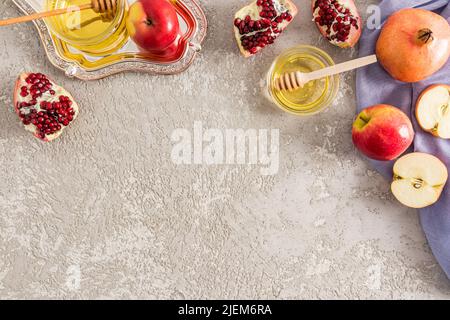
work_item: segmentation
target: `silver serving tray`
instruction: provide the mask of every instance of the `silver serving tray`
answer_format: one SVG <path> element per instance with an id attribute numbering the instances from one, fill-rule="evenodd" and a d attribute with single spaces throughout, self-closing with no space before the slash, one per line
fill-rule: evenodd
<path id="1" fill-rule="evenodd" d="M 61 52 L 55 44 L 55 41 L 62 41 L 53 37 L 46 24 L 43 20 L 38 20 L 33 22 L 37 29 L 48 59 L 55 67 L 65 72 L 68 77 L 74 77 L 83 80 L 94 80 L 99 79 L 122 72 L 129 71 L 133 71 L 146 72 L 152 74 L 176 74 L 184 71 L 191 65 L 196 55 L 201 49 L 201 45 L 207 31 L 207 21 L 204 12 L 195 0 L 178 0 L 178 3 L 183 5 L 192 17 L 194 24 L 189 26 L 194 30 L 185 43 L 185 47 L 182 55 L 175 61 L 165 63 L 153 61 L 144 57 L 123 58 L 112 63 L 105 64 L 93 69 L 85 67 L 77 61 L 63 56 Z M 13 0 L 16 6 L 26 14 L 32 14 L 37 12 L 44 11 L 44 6 L 45 0 Z M 139 50 L 130 39 L 117 53 L 137 53 Z M 83 55 L 84 58 L 90 61 L 95 61 L 103 58 L 91 56 L 89 54 L 77 51 L 76 53 Z M 189 27 L 185 21 L 180 18 L 180 26 L 182 31 L 186 31 Z M 137 0 L 128 0 L 130 4 Z"/>

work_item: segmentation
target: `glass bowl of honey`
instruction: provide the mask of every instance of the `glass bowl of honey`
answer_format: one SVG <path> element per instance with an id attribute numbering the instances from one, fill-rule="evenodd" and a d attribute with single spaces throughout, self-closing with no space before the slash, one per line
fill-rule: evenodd
<path id="1" fill-rule="evenodd" d="M 327 53 L 317 47 L 306 45 L 300 45 L 287 50 L 277 57 L 271 66 L 267 74 L 265 91 L 267 97 L 277 106 L 284 111 L 299 116 L 307 116 L 315 114 L 323 110 L 333 102 L 339 89 L 339 74 L 321 79 L 308 82 L 303 87 L 293 91 L 289 91 L 285 90 L 281 91 L 275 88 L 275 80 L 285 73 L 289 72 L 298 71 L 307 73 L 333 65 L 334 61 Z"/>
<path id="2" fill-rule="evenodd" d="M 117 51 L 128 41 L 129 37 L 126 25 L 126 17 L 128 9 L 128 4 L 127 0 L 117 0 L 117 9 L 114 16 L 110 17 L 95 12 L 91 9 L 83 10 L 78 10 L 79 6 L 83 5 L 90 2 L 90 0 L 45 0 L 47 10 L 62 9 L 69 9 L 67 13 L 44 19 L 47 25 L 52 33 L 61 40 L 74 48 L 86 53 L 93 55 L 102 56 L 110 54 Z"/>

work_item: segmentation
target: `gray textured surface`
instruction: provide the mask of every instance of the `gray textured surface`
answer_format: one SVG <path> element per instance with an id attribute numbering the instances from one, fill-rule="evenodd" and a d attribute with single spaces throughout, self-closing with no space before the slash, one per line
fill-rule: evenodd
<path id="1" fill-rule="evenodd" d="M 256 57 L 245 60 L 238 55 L 230 27 L 232 15 L 245 1 L 202 0 L 211 27 L 202 54 L 187 72 L 179 76 L 155 77 L 144 74 L 125 74 L 90 83 L 67 79 L 47 62 L 32 24 L 1 28 L 0 102 L 3 107 L 0 118 L 0 298 L 450 298 L 450 285 L 432 256 L 418 222 L 417 212 L 401 206 L 390 195 L 389 184 L 369 168 L 352 147 L 350 130 L 355 108 L 353 74 L 346 75 L 339 98 L 329 110 L 312 118 L 300 119 L 278 112 L 259 93 L 259 83 L 274 57 L 284 49 L 298 43 L 309 43 L 324 48 L 339 62 L 356 55 L 356 51 L 338 50 L 325 43 L 309 20 L 309 1 L 295 0 L 302 12 L 275 45 Z M 281 149 L 280 170 L 276 176 L 263 177 L 255 166 L 175 166 L 170 159 L 171 144 L 170 135 L 175 128 L 192 128 L 193 122 L 201 120 L 206 128 L 279 128 Z M 25 70 L 40 71 L 50 75 L 73 93 L 81 105 L 81 114 L 73 126 L 55 143 L 43 144 L 24 131 L 11 107 L 12 85 L 18 73 Z M 11 0 L 0 2 L 1 17 L 18 15 Z M 358 1 L 363 16 L 367 5 L 377 1 Z M 81 278 L 79 286 L 69 280 L 79 271 Z"/>

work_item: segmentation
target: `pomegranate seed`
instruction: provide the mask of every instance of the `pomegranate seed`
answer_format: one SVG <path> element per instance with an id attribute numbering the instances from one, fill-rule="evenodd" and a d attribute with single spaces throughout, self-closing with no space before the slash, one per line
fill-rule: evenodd
<path id="1" fill-rule="evenodd" d="M 358 22 L 349 9 L 344 7 L 336 0 L 316 0 L 314 6 L 314 13 L 315 17 L 314 20 L 323 30 L 326 34 L 330 35 L 333 30 L 335 34 L 327 37 L 330 40 L 335 40 L 345 42 L 349 37 L 351 25 L 358 29 Z"/>
<path id="2" fill-rule="evenodd" d="M 282 28 L 278 26 L 285 20 L 291 21 L 293 17 L 288 11 L 280 12 L 276 9 L 272 0 L 257 0 L 256 2 L 259 12 L 259 18 L 253 20 L 250 15 L 246 15 L 242 20 L 238 18 L 234 19 L 234 25 L 241 35 L 240 40 L 242 47 L 251 54 L 255 54 L 260 49 L 274 42 L 274 40 L 282 30 Z M 69 106 L 73 105 L 69 98 L 66 104 Z"/>

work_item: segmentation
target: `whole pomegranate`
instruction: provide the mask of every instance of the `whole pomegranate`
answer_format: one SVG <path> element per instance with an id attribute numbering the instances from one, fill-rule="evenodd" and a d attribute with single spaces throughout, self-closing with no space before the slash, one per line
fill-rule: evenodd
<path id="1" fill-rule="evenodd" d="M 332 44 L 344 48 L 353 47 L 358 42 L 361 35 L 361 19 L 353 0 L 312 0 L 312 10 L 314 20 L 319 30 L 326 39 Z"/>
<path id="2" fill-rule="evenodd" d="M 59 137 L 65 128 L 77 117 L 79 110 L 78 106 L 71 95 L 66 90 L 52 82 L 48 77 L 40 73 L 22 73 L 16 82 L 14 94 L 14 107 L 16 112 L 27 130 L 32 132 L 34 136 L 46 142 L 51 141 Z"/>
<path id="3" fill-rule="evenodd" d="M 420 81 L 428 77 L 440 69 L 447 61 L 450 55 L 450 27 L 448 22 L 443 17 L 428 10 L 407 8 L 400 10 L 389 17 L 383 27 L 376 45 L 376 53 L 381 64 L 392 77 L 403 82 L 415 82 Z"/>
<path id="4" fill-rule="evenodd" d="M 235 14 L 234 23 L 234 30 L 236 39 L 241 53 L 245 58 L 255 54 L 261 50 L 266 46 L 272 44 L 280 34 L 289 24 L 298 12 L 297 8 L 291 0 L 257 0 L 241 9 Z"/>

